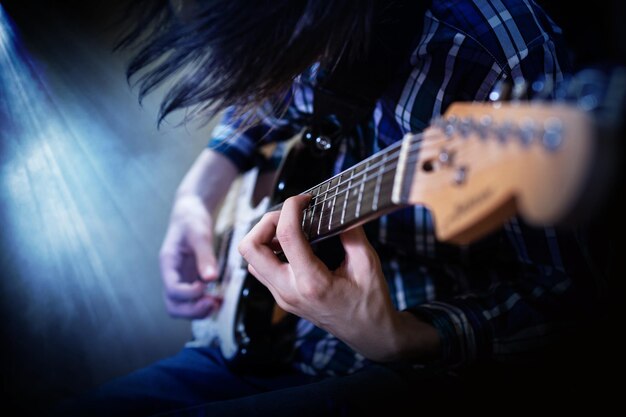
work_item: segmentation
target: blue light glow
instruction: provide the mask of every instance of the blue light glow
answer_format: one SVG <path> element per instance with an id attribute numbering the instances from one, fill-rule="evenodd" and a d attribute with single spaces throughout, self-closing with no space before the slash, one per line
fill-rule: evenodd
<path id="1" fill-rule="evenodd" d="M 1 151 L 5 153 L 0 160 L 0 189 L 3 195 L 15 204 L 16 210 L 7 210 L 4 215 L 11 219 L 14 239 L 31 239 L 43 233 L 30 219 L 38 215 L 43 215 L 49 225 L 45 230 L 56 241 L 67 235 L 75 242 L 86 242 L 89 237 L 77 208 L 67 203 L 72 201 L 69 188 L 64 178 L 58 158 L 53 154 L 53 149 L 61 149 L 69 132 L 50 101 L 48 86 L 43 83 L 45 75 L 38 72 L 38 67 L 16 34 L 15 26 L 4 9 L 0 8 L 0 131 Z M 25 208 L 33 205 L 35 199 L 39 212 L 25 216 Z M 68 255 L 79 251 L 78 247 L 68 245 L 60 248 Z M 32 256 L 44 256 L 48 248 L 32 249 Z"/>
<path id="2" fill-rule="evenodd" d="M 6 49 L 8 48 L 14 36 L 14 31 L 12 30 L 12 26 L 7 14 L 4 10 L 0 3 L 0 49 L 4 55 Z"/>

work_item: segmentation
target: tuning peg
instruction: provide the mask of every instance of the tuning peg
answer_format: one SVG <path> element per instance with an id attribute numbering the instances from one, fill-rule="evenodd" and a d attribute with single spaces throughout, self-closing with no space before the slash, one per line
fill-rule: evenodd
<path id="1" fill-rule="evenodd" d="M 542 75 L 531 83 L 530 88 L 530 94 L 532 100 L 546 100 L 550 98 L 554 92 L 554 83 L 552 78 L 547 78 Z"/>
<path id="2" fill-rule="evenodd" d="M 507 79 L 500 79 L 495 85 L 488 97 L 489 101 L 494 102 L 502 101 L 506 101 L 510 99 L 511 95 L 512 86 L 511 82 Z"/>
<path id="3" fill-rule="evenodd" d="M 558 81 L 554 87 L 554 90 L 552 96 L 555 100 L 560 101 L 566 101 L 572 98 L 574 88 L 575 83 L 576 85 L 575 77 L 569 74 L 564 74 L 562 81 Z"/>
<path id="4" fill-rule="evenodd" d="M 529 84 L 523 77 L 519 77 L 514 80 L 511 92 L 511 100 L 526 100 L 528 97 Z"/>
<path id="5" fill-rule="evenodd" d="M 576 100 L 579 107 L 586 111 L 592 111 L 597 109 L 600 105 L 604 98 L 608 84 L 606 74 L 602 71 L 592 68 L 588 68 L 577 73 L 568 91 L 569 95 Z"/>

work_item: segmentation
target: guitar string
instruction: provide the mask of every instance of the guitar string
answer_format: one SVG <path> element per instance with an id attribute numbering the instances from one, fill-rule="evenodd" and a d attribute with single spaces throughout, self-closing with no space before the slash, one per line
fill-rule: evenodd
<path id="1" fill-rule="evenodd" d="M 350 221 L 359 219 L 364 217 L 377 211 L 371 207 L 361 208 L 361 213 L 364 213 L 358 217 L 351 217 L 342 222 L 340 218 L 322 215 L 319 221 L 322 225 L 324 232 L 330 232 L 345 226 L 350 223 Z M 355 212 L 357 204 L 356 202 L 352 201 L 346 205 L 346 212 Z M 385 201 L 381 204 L 379 202 L 379 209 L 385 209 L 390 207 L 386 204 L 391 200 Z M 384 181 L 384 186 L 393 185 L 393 179 Z M 316 236 L 311 235 L 310 238 L 318 237 L 325 234 L 323 233 L 315 233 Z"/>
<path id="2" fill-rule="evenodd" d="M 330 231 L 346 225 L 351 221 L 368 215 L 377 211 L 370 206 L 361 206 L 360 208 L 362 215 L 348 217 L 347 221 L 343 221 L 337 216 L 330 216 L 329 210 L 322 210 L 320 217 L 309 217 L 307 222 L 302 226 L 304 230 L 308 225 L 309 229 L 315 225 L 322 225 L 324 232 Z M 358 203 L 352 199 L 345 205 L 345 213 L 354 213 Z M 380 209 L 384 209 L 388 208 L 389 200 L 383 200 L 381 203 L 379 200 L 379 205 Z M 393 185 L 393 177 L 382 181 L 382 186 Z M 315 233 L 310 233 L 309 238 L 314 238 L 322 235 L 325 233 L 314 231 Z M 366 191 L 371 191 L 372 187 Z"/>
<path id="3" fill-rule="evenodd" d="M 322 183 L 308 189 L 300 194 L 306 194 L 310 191 L 320 187 L 345 174 L 367 164 L 369 161 L 386 156 L 391 155 L 391 157 L 387 158 L 383 161 L 379 161 L 374 164 L 368 166 L 356 175 L 358 176 L 366 174 L 380 167 L 381 163 L 395 161 L 397 156 L 400 154 L 403 141 L 399 141 L 392 144 L 379 153 L 375 154 L 360 162 L 356 165 L 339 173 Z M 417 145 L 419 149 L 423 141 L 423 134 L 413 136 L 420 140 L 414 140 L 410 146 Z M 353 176 L 339 183 L 324 192 L 329 192 L 355 178 L 355 176 Z M 317 196 L 312 197 L 316 198 Z"/>
<path id="4" fill-rule="evenodd" d="M 387 158 L 369 166 L 362 171 L 316 195 L 312 196 L 312 200 L 316 200 L 320 196 L 334 190 L 338 187 L 375 170 L 379 170 L 381 166 L 392 162 L 396 162 L 401 151 L 400 147 L 404 141 L 398 141 L 383 150 L 388 151 L 387 155 L 392 155 Z M 304 195 L 317 188 L 322 187 L 326 184 L 330 183 L 334 179 L 355 170 L 360 166 L 364 165 L 369 161 L 384 156 L 384 151 L 370 156 L 356 165 L 337 174 L 331 178 L 299 194 Z M 419 133 L 413 137 L 420 140 L 414 140 L 409 147 L 408 154 L 412 154 L 428 145 L 436 145 L 429 142 L 424 144 L 422 138 L 423 134 Z M 282 202 L 272 207 L 267 211 L 276 211 L 281 209 Z M 316 206 L 324 202 L 320 201 L 312 204 Z M 360 182 L 353 185 L 360 185 Z"/>
<path id="5" fill-rule="evenodd" d="M 306 209 L 315 207 L 329 200 L 337 195 L 344 192 L 351 191 L 358 186 L 365 182 L 372 181 L 392 171 L 397 168 L 397 165 L 391 166 L 380 172 L 380 167 L 398 161 L 401 149 L 389 153 L 389 157 L 369 166 L 364 170 L 356 174 L 318 194 L 312 196 L 312 200 L 317 200 L 311 205 Z M 425 145 L 437 145 L 421 141 L 410 144 L 407 154 L 412 157 L 407 158 L 406 162 L 411 163 L 417 161 L 417 152 L 425 148 Z M 361 162 L 356 166 L 342 172 L 329 180 L 325 181 L 321 184 L 311 188 L 311 190 L 321 187 L 330 182 L 336 177 L 347 174 L 352 171 L 365 162 Z M 347 183 L 351 185 L 331 196 L 327 194 Z M 379 171 L 368 177 L 364 174 L 372 173 L 372 171 Z M 319 196 L 325 196 L 324 200 L 318 200 Z M 355 178 L 362 177 L 364 177 L 354 182 Z M 300 194 L 307 194 L 308 190 Z M 384 155 L 376 155 L 376 157 L 381 157 Z"/>
<path id="6" fill-rule="evenodd" d="M 364 182 L 366 187 L 368 183 L 372 182 L 379 177 L 391 172 L 397 168 L 397 165 L 387 167 L 384 171 L 376 173 L 375 176 L 372 176 L 361 179 L 357 182 L 350 185 L 350 187 L 343 190 L 338 191 L 337 194 L 328 195 L 328 193 L 334 190 L 342 184 L 345 184 L 345 181 L 327 190 L 316 195 L 311 199 L 316 199 L 321 196 L 326 197 L 322 200 L 318 201 L 314 204 L 308 206 L 306 210 L 311 207 L 324 203 L 347 191 L 351 191 Z M 419 160 L 419 154 L 415 152 L 427 148 L 424 146 L 420 146 L 409 150 L 407 154 L 411 156 L 406 158 L 406 163 L 412 163 Z M 392 159 L 388 159 L 384 161 L 384 164 L 377 164 L 377 169 L 382 165 L 386 165 L 387 162 L 395 162 L 400 158 L 396 158 L 397 152 Z M 471 151 L 471 147 L 467 146 L 463 151 Z M 350 178 L 351 179 L 358 177 L 361 173 Z"/>
<path id="7" fill-rule="evenodd" d="M 328 193 L 334 190 L 338 187 L 366 174 L 379 169 L 381 165 L 398 161 L 403 141 L 401 140 L 384 149 L 391 156 L 384 160 L 372 165 L 360 172 L 355 176 L 348 178 L 325 191 L 318 194 L 312 197 L 312 201 L 316 202 L 308 205 L 303 211 L 304 212 L 321 204 L 332 199 L 335 195 L 328 196 Z M 410 163 L 417 161 L 419 151 L 430 147 L 441 146 L 440 141 L 432 144 L 432 141 L 424 142 L 423 132 L 412 137 L 407 153 L 407 162 Z M 335 178 L 342 176 L 355 169 L 366 162 L 383 156 L 379 152 L 360 162 L 357 166 L 354 166 L 317 185 L 302 193 L 301 195 L 317 188 L 321 187 L 330 182 Z M 367 184 L 367 182 L 376 178 L 376 175 L 369 178 L 362 179 L 357 183 L 351 183 L 350 186 L 341 192 L 353 190 L 358 187 L 363 183 Z M 282 208 L 283 203 L 280 203 L 267 210 L 267 212 L 277 211 Z M 382 173 L 378 174 L 383 176 L 396 168 L 396 166 L 391 166 Z M 262 215 L 250 221 L 253 225 L 260 222 Z M 439 132 L 436 136 L 438 138 L 450 139 Z M 324 200 L 318 200 L 319 196 L 323 196 Z"/>
<path id="8" fill-rule="evenodd" d="M 319 193 L 312 196 L 312 200 L 316 201 L 308 207 L 314 208 L 321 204 L 336 196 L 339 192 L 330 196 L 328 194 L 347 182 L 351 183 L 349 187 L 341 192 L 348 191 L 357 186 L 361 186 L 362 183 L 378 177 L 389 172 L 390 170 L 386 170 L 367 179 L 367 174 L 379 169 L 381 165 L 385 165 L 388 163 L 397 162 L 399 156 L 402 151 L 401 147 L 405 140 L 399 140 L 383 150 L 389 153 L 382 152 L 372 155 L 367 159 L 321 183 L 300 194 L 306 194 L 315 189 L 321 189 Z M 412 136 L 407 155 L 415 155 L 416 152 L 422 149 L 426 149 L 430 146 L 436 146 L 440 143 L 434 143 L 430 140 L 424 143 L 424 132 Z M 363 165 L 369 160 L 390 156 L 367 167 L 362 171 L 338 183 L 324 191 L 321 191 L 323 185 L 332 183 L 332 179 L 345 175 Z M 444 138 L 448 140 L 452 138 L 444 135 L 440 132 L 435 131 L 433 135 L 438 139 Z M 363 175 L 363 179 L 357 182 L 352 185 L 351 181 Z M 407 163 L 415 162 L 418 159 L 413 159 L 407 158 Z M 318 200 L 319 196 L 323 196 L 324 200 Z M 275 209 L 279 209 L 283 205 L 278 205 Z M 396 169 L 394 165 L 391 170 Z"/>
<path id="9" fill-rule="evenodd" d="M 312 216 L 308 219 L 308 223 L 303 222 L 303 228 L 308 224 L 309 228 L 312 228 L 314 224 L 323 225 L 329 231 L 345 226 L 345 223 L 340 220 L 335 220 L 329 216 L 329 210 L 325 208 L 320 211 L 320 216 Z M 482 146 L 482 141 L 472 141 L 462 150 L 466 158 L 477 153 L 484 152 L 484 146 Z M 349 211 L 354 209 L 359 203 L 352 199 L 348 199 L 348 202 L 342 210 Z M 383 180 L 384 186 L 393 185 L 395 181 L 395 176 Z M 309 240 L 313 240 L 317 237 L 324 236 L 324 233 L 318 233 L 314 230 L 317 233 L 309 235 Z M 374 185 L 373 181 L 364 187 L 369 187 L 361 192 L 370 192 Z M 365 216 L 377 211 L 373 207 L 366 208 Z M 407 158 L 407 162 L 413 162 L 417 160 L 418 156 L 414 153 L 413 158 Z M 324 200 L 325 201 L 331 200 L 337 195 L 333 194 L 331 197 Z M 349 220 L 355 220 L 364 216 L 357 216 Z M 391 172 L 395 167 L 385 171 L 385 173 Z M 369 178 L 365 183 L 368 184 Z M 339 193 L 343 194 L 343 190 Z M 303 210 L 307 211 L 308 209 Z"/>
<path id="10" fill-rule="evenodd" d="M 399 154 L 403 151 L 396 146 L 386 159 L 381 160 L 345 180 L 338 183 L 324 191 L 312 196 L 312 200 L 316 202 L 309 205 L 306 210 L 315 207 L 328 201 L 340 194 L 358 187 L 363 183 L 367 183 L 396 169 L 397 165 L 391 166 L 381 172 L 374 173 L 374 175 L 368 177 L 364 175 L 375 171 L 379 171 L 380 167 L 399 160 Z M 416 162 L 419 156 L 418 151 L 441 145 L 440 143 L 424 142 L 423 138 L 423 134 L 418 134 L 420 141 L 415 141 L 409 145 L 406 162 L 411 163 Z M 331 182 L 334 178 L 342 176 L 354 170 L 359 166 L 365 164 L 365 160 L 356 165 L 336 175 L 332 178 L 310 189 L 311 190 L 322 187 L 326 184 Z M 334 194 L 330 195 L 328 194 L 347 183 L 350 183 L 349 187 Z M 367 159 L 374 159 L 384 156 L 384 154 L 378 153 Z M 450 139 L 438 133 L 435 137 L 439 138 Z M 365 177 L 354 182 L 355 178 L 359 178 L 361 176 Z M 404 142 L 400 141 L 389 146 Z M 307 194 L 308 190 L 300 194 Z M 276 206 L 278 210 L 282 204 Z M 321 197 L 325 198 L 322 200 L 317 200 Z M 389 150 L 389 147 L 384 150 Z M 472 141 L 470 144 L 476 142 Z"/>
<path id="11" fill-rule="evenodd" d="M 310 208 L 334 199 L 335 203 L 338 197 L 345 205 L 341 212 L 348 212 L 359 203 L 344 196 L 345 193 L 358 187 L 364 183 L 364 189 L 359 192 L 365 194 L 370 193 L 374 185 L 375 179 L 382 176 L 395 170 L 397 166 L 392 166 L 375 176 L 361 179 L 349 188 L 330 195 L 326 191 L 319 194 L 314 198 L 322 196 L 325 198 L 312 205 L 304 209 L 305 215 L 310 211 Z M 310 228 L 314 222 L 321 224 L 328 219 L 329 226 L 329 230 L 333 225 L 340 226 L 345 222 L 335 222 L 329 216 L 328 211 L 332 208 L 329 204 L 328 208 L 321 208 L 319 216 L 315 212 L 308 219 Z M 482 150 L 482 146 L 477 146 L 482 142 L 473 141 L 468 144 L 475 146 L 466 146 L 463 151 L 467 157 L 469 151 Z M 419 157 L 415 151 L 426 148 L 423 146 L 416 146 L 408 153 L 413 155 L 405 161 L 411 163 L 417 161 Z M 381 189 L 383 184 L 386 186 L 390 184 L 393 185 L 395 181 L 395 177 L 383 179 L 384 182 L 380 184 Z M 371 208 L 366 208 L 368 214 L 374 211 L 372 206 Z M 332 187 L 331 191 L 337 187 Z M 376 187 L 380 185 L 377 182 Z M 398 158 L 388 160 L 391 161 Z M 359 215 L 354 218 L 359 218 Z"/>

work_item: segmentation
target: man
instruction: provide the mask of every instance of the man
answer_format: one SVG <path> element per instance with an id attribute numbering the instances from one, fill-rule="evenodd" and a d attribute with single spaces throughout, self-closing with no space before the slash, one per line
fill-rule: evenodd
<path id="1" fill-rule="evenodd" d="M 218 415 L 253 413 L 268 415 L 304 413 L 351 415 L 380 409 L 398 412 L 411 403 L 415 408 L 463 393 L 462 377 L 500 363 L 533 361 L 562 336 L 594 316 L 596 290 L 587 270 L 577 265 L 582 258 L 573 236 L 550 229 L 534 229 L 515 217 L 500 230 L 469 246 L 457 247 L 435 241 L 431 215 L 425 207 L 403 209 L 340 235 L 345 257 L 338 269 L 328 268 L 316 255 L 302 235 L 300 215 L 310 196 L 302 195 L 286 200 L 281 211 L 267 213 L 238 246 L 253 275 L 269 289 L 279 306 L 299 317 L 289 368 L 269 375 L 230 371 L 216 348 L 195 343 L 174 356 L 102 387 L 84 402 L 93 413 L 147 415 L 192 407 L 190 413 Z M 238 174 L 262 163 L 260 146 L 274 141 L 280 144 L 309 123 L 323 78 L 345 71 L 339 80 L 363 86 L 367 93 L 355 95 L 367 105 L 374 94 L 365 122 L 360 119 L 338 151 L 336 172 L 401 139 L 406 132 L 419 133 L 454 101 L 485 100 L 501 81 L 545 79 L 545 85 L 560 86 L 568 69 L 567 55 L 554 22 L 531 0 L 402 2 L 295 1 L 199 1 L 140 6 L 142 18 L 121 46 L 141 45 L 130 67 L 130 75 L 141 73 L 140 94 L 145 94 L 183 67 L 189 69 L 164 99 L 161 117 L 179 108 L 192 107 L 199 111 L 226 110 L 209 144 L 190 169 L 178 188 L 160 258 L 167 310 L 175 317 L 201 320 L 221 304 L 206 288 L 218 275 L 212 239 L 215 210 Z M 356 91 L 339 83 L 339 95 L 353 99 Z M 289 262 L 283 262 L 275 253 L 278 244 Z"/>

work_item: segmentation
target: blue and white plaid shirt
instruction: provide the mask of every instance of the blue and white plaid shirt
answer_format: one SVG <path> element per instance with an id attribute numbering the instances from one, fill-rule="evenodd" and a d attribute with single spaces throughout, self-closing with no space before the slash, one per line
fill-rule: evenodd
<path id="1" fill-rule="evenodd" d="M 390 214 L 368 224 L 366 230 L 380 257 L 392 299 L 398 310 L 406 309 L 433 324 L 440 334 L 442 350 L 438 364 L 448 368 L 456 368 L 480 361 L 512 361 L 533 354 L 594 311 L 596 289 L 585 267 L 580 266 L 583 255 L 573 233 L 547 228 L 531 228 L 515 217 L 498 231 L 473 244 L 461 247 L 443 244 L 435 240 L 431 216 L 424 207 L 416 206 Z M 522 77 L 528 81 L 544 77 L 559 86 L 568 68 L 568 57 L 560 39 L 560 30 L 532 0 L 435 1 L 425 16 L 416 16 L 423 33 L 416 33 L 413 51 L 408 60 L 405 73 L 394 81 L 377 102 L 373 116 L 373 138 L 368 154 L 373 153 L 401 139 L 405 133 L 422 131 L 433 117 L 442 113 L 454 101 L 485 100 L 500 80 Z M 331 335 L 301 319 L 297 331 L 295 367 L 308 374 L 334 375 L 351 373 L 366 365 L 367 360 Z M 258 163 L 258 146 L 268 142 L 281 142 L 293 136 L 299 128 L 298 123 L 284 123 L 274 120 L 250 129 L 233 140 L 230 135 L 239 122 L 228 112 L 215 130 L 208 146 L 228 156 L 243 172 Z M 296 82 L 293 88 L 290 116 L 312 113 L 312 90 L 306 82 Z M 358 158 L 348 149 L 340 156 L 341 170 L 356 162 Z"/>

